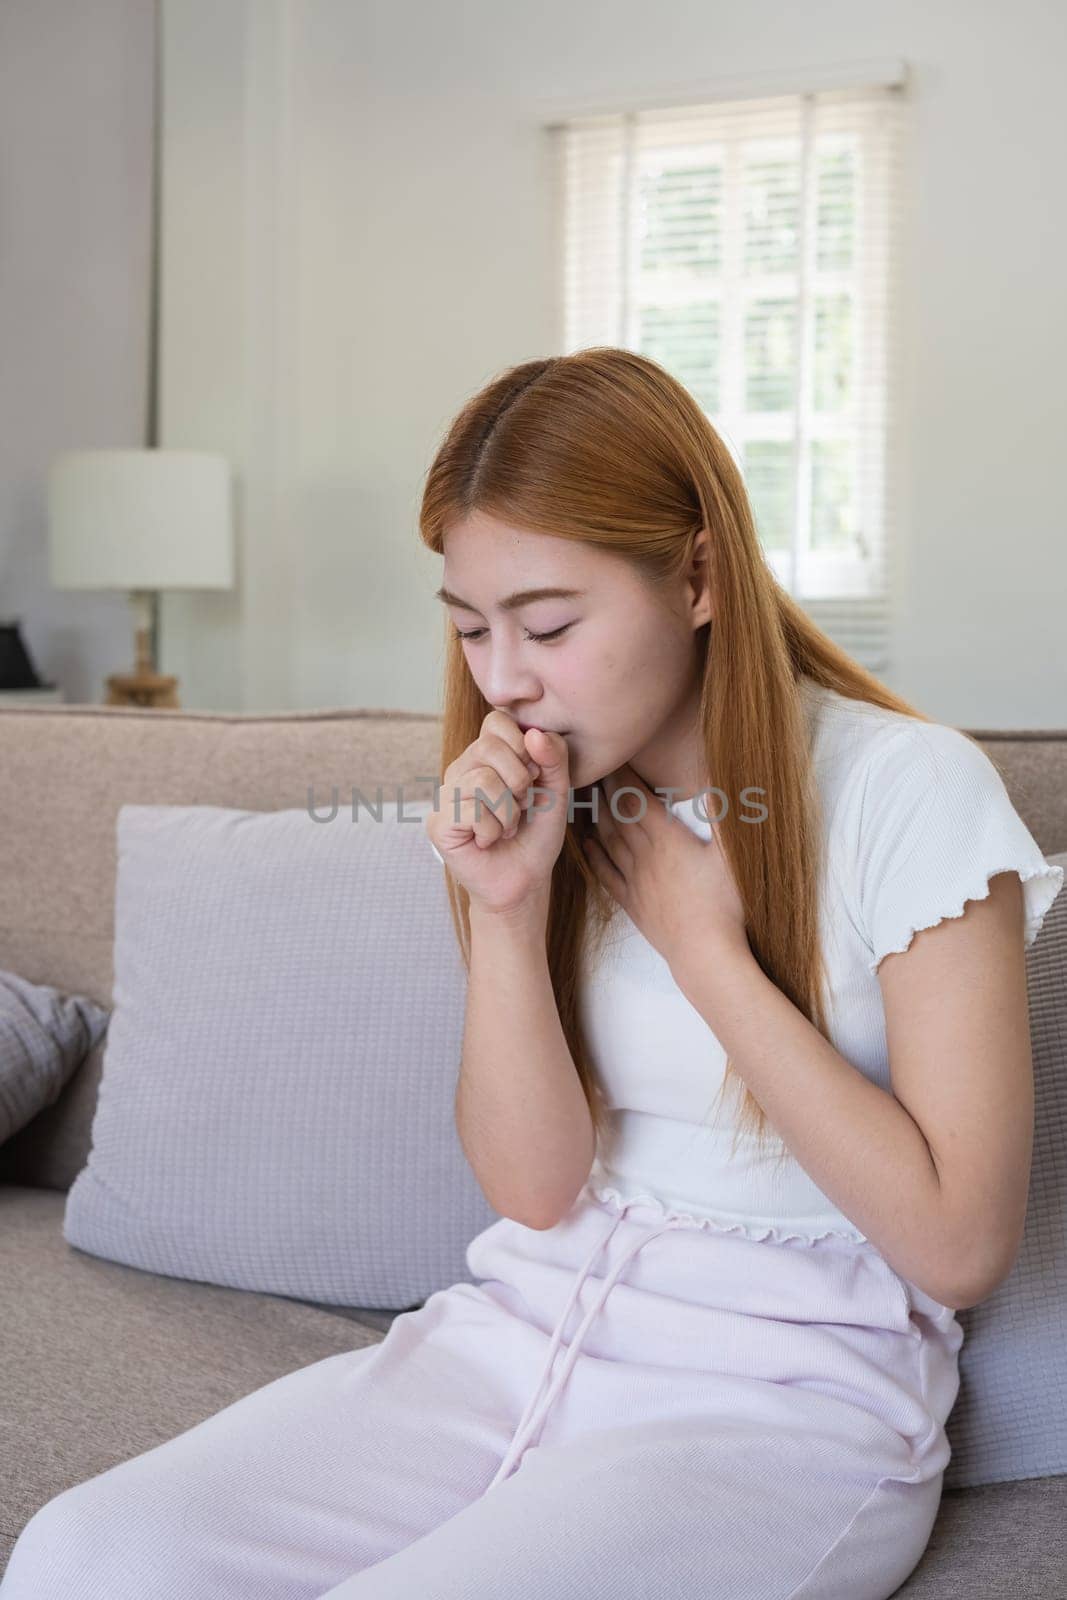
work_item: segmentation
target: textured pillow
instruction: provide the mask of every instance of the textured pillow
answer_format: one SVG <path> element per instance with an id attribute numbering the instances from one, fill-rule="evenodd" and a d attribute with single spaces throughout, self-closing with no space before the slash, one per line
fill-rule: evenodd
<path id="1" fill-rule="evenodd" d="M 423 821 L 431 805 L 382 803 L 382 818 L 342 809 L 329 821 L 300 810 L 261 813 L 214 807 L 126 805 L 118 810 L 113 1011 L 88 1162 L 70 1187 L 63 1236 L 83 1251 L 158 1273 L 341 1306 L 407 1309 L 453 1281 L 470 1280 L 464 1248 L 494 1217 L 466 1161 L 454 1124 L 454 1097 L 461 1055 L 466 985 L 443 877 L 427 849 Z"/>
<path id="2" fill-rule="evenodd" d="M 85 997 L 64 995 L 53 987 L 32 982 L 12 972 L 0 973 L 0 1144 L 27 1125 L 41 1109 L 55 1102 L 64 1086 L 107 1031 L 109 1012 Z"/>
<path id="3" fill-rule="evenodd" d="M 965 1335 L 959 1358 L 961 1389 L 945 1430 L 953 1452 L 943 1478 L 946 1489 L 1067 1473 L 1067 896 L 1061 895 L 1051 906 L 1039 936 L 1026 955 L 1035 1087 L 1035 1134 L 1027 1217 L 1022 1245 L 1011 1274 L 987 1300 L 956 1314 Z M 1050 864 L 1067 867 L 1067 852 L 1047 857 Z"/>

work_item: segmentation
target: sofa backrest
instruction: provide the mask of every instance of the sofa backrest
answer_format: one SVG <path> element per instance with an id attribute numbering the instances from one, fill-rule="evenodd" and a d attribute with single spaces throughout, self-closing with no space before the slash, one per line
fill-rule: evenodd
<path id="1" fill-rule="evenodd" d="M 264 811 L 305 808 L 311 789 L 316 807 L 329 807 L 334 788 L 342 809 L 349 808 L 354 787 L 374 803 L 380 784 L 383 801 L 397 800 L 397 785 L 407 807 L 432 798 L 434 778 L 440 774 L 440 717 L 427 713 L 351 710 L 258 715 L 80 705 L 0 709 L 0 969 L 111 1005 L 117 810 L 124 804 L 210 805 Z"/>
<path id="2" fill-rule="evenodd" d="M 440 719 L 436 714 L 362 709 L 264 714 L 224 713 L 76 705 L 0 708 L 0 969 L 112 1005 L 116 814 L 123 803 L 219 806 L 262 811 L 332 805 L 334 789 L 342 809 L 350 806 L 355 788 L 373 804 L 378 796 L 412 805 L 432 798 L 434 779 L 440 776 Z M 86 1159 L 104 1050 L 101 1044 L 69 1082 L 61 1096 L 0 1149 L 0 1180 L 66 1189 Z M 1046 855 L 1067 849 L 1067 729 L 1051 731 L 970 730 L 997 765 L 1016 808 Z"/>
<path id="3" fill-rule="evenodd" d="M 0 968 L 111 1005 L 116 817 L 121 804 L 203 804 L 263 811 L 304 807 L 311 789 L 317 804 L 329 804 L 334 786 L 344 807 L 356 787 L 373 802 L 380 784 L 384 800 L 396 799 L 398 783 L 406 804 L 430 799 L 440 767 L 440 719 L 436 714 L 366 710 L 249 714 L 77 705 L 0 709 Z M 1067 729 L 1050 732 L 983 731 L 975 734 L 998 766 L 1014 803 L 1046 855 L 1067 848 L 1067 733 Z"/>

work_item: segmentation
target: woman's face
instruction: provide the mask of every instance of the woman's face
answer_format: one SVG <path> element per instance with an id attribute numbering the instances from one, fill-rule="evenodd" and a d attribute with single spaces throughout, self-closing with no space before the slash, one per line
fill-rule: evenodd
<path id="1" fill-rule="evenodd" d="M 697 629 L 712 617 L 701 565 L 707 545 L 706 530 L 700 534 L 692 575 L 680 581 L 672 595 L 657 596 L 624 559 L 577 542 L 514 528 L 478 511 L 451 528 L 445 538 L 442 598 L 458 631 L 470 671 L 486 701 L 521 723 L 564 735 L 569 751 L 571 788 L 589 786 L 628 762 L 652 789 L 674 788 L 673 799 L 694 794 L 705 785 L 697 717 L 702 667 Z M 505 604 L 515 594 L 548 588 L 575 592 Z"/>

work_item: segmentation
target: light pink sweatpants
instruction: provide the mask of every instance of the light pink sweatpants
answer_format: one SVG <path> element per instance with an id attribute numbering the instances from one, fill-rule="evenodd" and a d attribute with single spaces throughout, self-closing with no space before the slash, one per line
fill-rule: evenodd
<path id="1" fill-rule="evenodd" d="M 961 1329 L 953 1314 L 898 1277 L 873 1247 L 832 1239 L 784 1242 L 713 1231 L 636 1203 L 620 1208 L 585 1191 L 563 1222 L 541 1232 L 501 1218 L 471 1241 L 466 1263 L 479 1284 L 456 1283 L 395 1320 L 380 1344 L 324 1359 L 267 1384 L 173 1439 L 55 1496 L 22 1529 L 0 1588 L 3 1600 L 499 1600 L 886 1600 L 914 1569 L 930 1538 L 950 1450 L 943 1426 L 957 1395 Z"/>

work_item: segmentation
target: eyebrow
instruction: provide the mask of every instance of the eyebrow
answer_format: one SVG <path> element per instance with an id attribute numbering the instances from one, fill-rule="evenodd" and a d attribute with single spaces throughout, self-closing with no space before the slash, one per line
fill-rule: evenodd
<path id="1" fill-rule="evenodd" d="M 558 598 L 583 598 L 587 591 L 556 587 L 540 587 L 516 592 L 504 598 L 500 603 L 501 610 L 512 611 L 541 599 Z M 481 615 L 477 608 L 443 587 L 435 591 L 435 597 L 444 602 Z"/>

